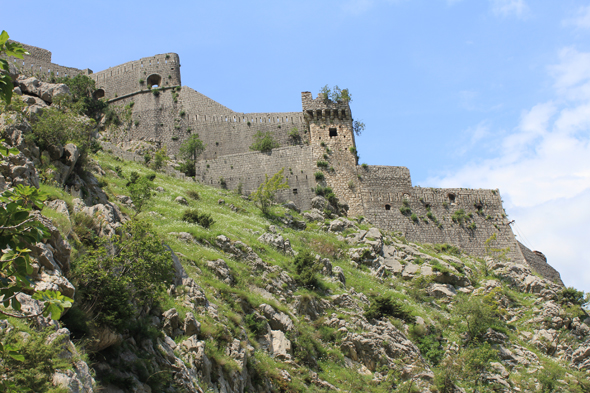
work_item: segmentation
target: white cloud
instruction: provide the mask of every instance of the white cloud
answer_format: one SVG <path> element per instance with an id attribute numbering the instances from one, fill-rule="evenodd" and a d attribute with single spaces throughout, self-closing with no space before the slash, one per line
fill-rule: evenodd
<path id="1" fill-rule="evenodd" d="M 563 24 L 574 26 L 581 29 L 590 29 L 590 6 L 586 6 L 578 9 L 577 15 L 572 18 L 565 20 Z"/>
<path id="2" fill-rule="evenodd" d="M 527 12 L 529 11 L 529 7 L 527 5 L 524 0 L 491 0 L 492 4 L 492 10 L 496 15 L 505 16 L 513 16 L 522 17 L 526 16 Z"/>
<path id="3" fill-rule="evenodd" d="M 507 134 L 498 138 L 485 121 L 468 131 L 479 147 L 497 139 L 498 152 L 495 157 L 470 163 L 454 173 L 427 180 L 428 185 L 451 187 L 499 188 L 505 201 L 505 209 L 521 228 L 533 248 L 540 249 L 548 258 L 549 263 L 561 272 L 566 285 L 575 285 L 579 288 L 590 292 L 590 273 L 581 274 L 590 264 L 590 255 L 587 251 L 588 237 L 590 233 L 590 93 L 590 53 L 580 52 L 570 47 L 559 52 L 559 64 L 549 67 L 549 74 L 554 78 L 555 96 L 551 101 L 540 103 L 523 112 L 517 126 Z"/>

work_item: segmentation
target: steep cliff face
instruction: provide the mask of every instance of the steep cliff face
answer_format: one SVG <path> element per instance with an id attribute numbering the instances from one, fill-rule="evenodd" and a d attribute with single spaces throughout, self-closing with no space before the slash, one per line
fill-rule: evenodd
<path id="1" fill-rule="evenodd" d="M 42 151 L 30 141 L 31 123 L 16 112 L 0 114 L 0 130 L 8 145 L 17 147 L 22 153 L 9 157 L 1 166 L 3 190 L 25 183 L 40 188 L 50 195 L 38 217 L 49 229 L 48 241 L 33 245 L 35 270 L 31 278 L 38 289 L 51 288 L 76 299 L 73 307 L 59 323 L 38 317 L 29 328 L 11 319 L 1 327 L 3 344 L 11 340 L 24 346 L 42 336 L 42 346 L 56 348 L 55 357 L 68 360 L 39 372 L 51 385 L 69 392 L 197 392 L 394 391 L 531 391 L 589 391 L 590 333 L 587 315 L 581 310 L 579 294 L 538 275 L 528 265 L 509 261 L 497 252 L 479 258 L 447 244 L 419 244 L 370 225 L 367 220 L 333 216 L 320 196 L 311 204 L 322 208 L 301 213 L 295 204 L 276 205 L 266 217 L 246 196 L 150 170 L 141 164 L 104 152 L 96 153 L 80 168 L 76 145 L 51 146 Z M 158 255 L 151 254 L 169 268 L 166 288 L 139 299 L 130 297 L 126 320 L 115 323 L 100 316 L 124 306 L 114 301 L 90 304 L 84 294 L 92 290 L 79 273 L 89 259 L 101 261 L 128 251 L 117 246 L 118 236 L 127 235 L 138 218 L 150 222 Z M 154 174 L 152 197 L 138 215 L 139 199 L 130 199 L 130 183 Z M 215 222 L 209 228 L 185 221 L 187 209 L 211 216 Z M 37 313 L 43 304 L 23 294 L 23 312 Z M 121 271 L 101 265 L 107 281 Z M 22 382 L 23 370 L 6 376 Z M 25 97 L 29 114 L 38 103 Z M 51 335 L 43 336 L 42 326 L 50 326 Z"/>

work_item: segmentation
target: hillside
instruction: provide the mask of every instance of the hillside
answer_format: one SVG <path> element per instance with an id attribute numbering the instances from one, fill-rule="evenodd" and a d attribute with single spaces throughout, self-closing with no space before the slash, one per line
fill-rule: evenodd
<path id="1" fill-rule="evenodd" d="M 0 380 L 9 392 L 11 383 L 28 391 L 96 392 L 312 392 L 320 391 L 369 392 L 590 392 L 590 331 L 587 314 L 582 310 L 583 293 L 560 286 L 507 259 L 510 250 L 488 247 L 486 257 L 474 257 L 449 244 L 415 244 L 396 233 L 375 228 L 363 217 L 344 217 L 322 195 L 314 198 L 311 211 L 299 212 L 293 203 L 272 205 L 266 214 L 246 195 L 165 174 L 165 166 L 155 169 L 98 147 L 96 137 L 108 127 L 108 107 L 98 114 L 98 124 L 55 97 L 70 95 L 62 85 L 44 84 L 54 92 L 42 99 L 21 90 L 11 106 L 3 104 L 0 127 L 6 146 L 19 149 L 1 163 L 3 198 L 23 184 L 39 189 L 48 196 L 42 208 L 31 213 L 49 229 L 45 239 L 31 245 L 33 286 L 19 293 L 24 318 L 9 317 L 1 325 L 3 375 Z M 34 291 L 57 290 L 74 300 L 58 322 L 39 315 L 44 303 L 31 297 Z"/>

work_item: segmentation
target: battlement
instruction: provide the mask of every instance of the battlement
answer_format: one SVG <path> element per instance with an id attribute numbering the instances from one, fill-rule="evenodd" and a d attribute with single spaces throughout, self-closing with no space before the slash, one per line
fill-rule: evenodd
<path id="1" fill-rule="evenodd" d="M 325 99 L 320 95 L 314 100 L 311 92 L 302 92 L 302 107 L 305 118 L 309 121 L 314 121 L 331 122 L 331 120 L 336 119 L 343 121 L 352 121 L 350 106 L 347 102 L 335 102 Z"/>
<path id="2" fill-rule="evenodd" d="M 42 80 L 49 80 L 55 77 L 72 77 L 81 74 L 88 75 L 92 74 L 92 70 L 88 69 L 83 70 L 71 67 L 67 67 L 52 63 L 52 53 L 48 50 L 20 43 L 26 50 L 29 54 L 24 56 L 23 60 L 12 57 L 7 58 L 10 68 L 11 73 L 37 77 Z"/>

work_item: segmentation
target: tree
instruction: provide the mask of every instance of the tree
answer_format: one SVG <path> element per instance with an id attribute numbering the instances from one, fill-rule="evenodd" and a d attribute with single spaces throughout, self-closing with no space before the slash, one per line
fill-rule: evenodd
<path id="1" fill-rule="evenodd" d="M 126 185 L 129 191 L 131 198 L 136 209 L 136 215 L 140 213 L 146 203 L 150 200 L 152 196 L 153 182 L 144 176 L 139 176 L 139 174 L 135 171 L 130 174 L 130 180 Z"/>
<path id="2" fill-rule="evenodd" d="M 150 305 L 159 293 L 163 292 L 173 282 L 174 272 L 172 260 L 161 239 L 154 231 L 150 223 L 144 220 L 132 219 L 125 224 L 120 233 L 114 235 L 109 239 L 102 239 L 100 247 L 87 253 L 73 265 L 73 279 L 79 289 L 83 309 L 89 310 L 89 316 L 99 326 L 106 326 L 120 331 L 125 328 L 136 311 L 145 305 Z"/>
<path id="3" fill-rule="evenodd" d="M 196 174 L 195 169 L 196 161 L 199 155 L 205 150 L 205 146 L 200 139 L 198 134 L 192 134 L 191 137 L 181 144 L 179 151 L 180 155 L 185 161 L 180 165 L 179 170 L 183 172 L 189 176 L 195 176 Z"/>
<path id="4" fill-rule="evenodd" d="M 276 194 L 279 190 L 289 188 L 288 182 L 285 180 L 283 174 L 284 170 L 284 166 L 280 171 L 275 174 L 269 179 L 267 174 L 265 174 L 265 181 L 261 183 L 256 192 L 252 193 L 252 199 L 260 208 L 264 214 L 268 213 L 270 207 L 275 200 Z"/>
<path id="5" fill-rule="evenodd" d="M 280 146 L 278 142 L 275 141 L 270 132 L 263 133 L 262 131 L 258 131 L 254 136 L 254 143 L 250 146 L 250 150 L 265 152 L 270 152 L 274 148 L 276 148 Z"/>
<path id="6" fill-rule="evenodd" d="M 365 129 L 365 125 L 363 122 L 354 120 L 356 121 L 353 122 L 353 129 L 354 133 L 358 136 L 362 135 L 361 134 Z"/>
<path id="7" fill-rule="evenodd" d="M 6 104 L 10 104 L 14 87 L 12 82 L 12 78 L 9 73 L 10 70 L 8 61 L 6 59 L 0 58 L 0 100 L 6 102 Z M 20 44 L 13 42 L 8 42 L 9 36 L 7 32 L 3 30 L 0 36 L 0 55 L 10 56 L 22 59 L 25 54 L 29 54 Z"/>

